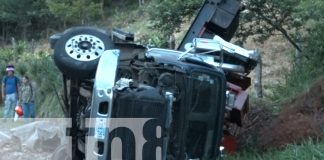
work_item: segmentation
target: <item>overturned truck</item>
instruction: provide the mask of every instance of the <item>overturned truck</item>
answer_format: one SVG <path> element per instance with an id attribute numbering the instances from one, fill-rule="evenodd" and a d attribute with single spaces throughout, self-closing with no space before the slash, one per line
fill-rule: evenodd
<path id="1" fill-rule="evenodd" d="M 208 0 L 203 5 L 177 50 L 157 48 L 150 48 L 133 43 L 134 35 L 120 30 L 109 31 L 92 27 L 74 27 L 50 37 L 51 46 L 54 50 L 54 62 L 63 74 L 65 111 L 67 117 L 72 118 L 72 126 L 69 130 L 69 134 L 72 138 L 72 159 L 142 159 L 146 160 L 159 159 L 177 160 L 194 159 L 218 159 L 222 153 L 220 149 L 224 132 L 228 123 L 234 123 L 240 126 L 242 117 L 247 109 L 248 96 L 245 90 L 250 86 L 251 80 L 247 76 L 256 65 L 255 52 L 239 47 L 228 42 L 237 28 L 240 9 L 240 2 L 236 0 Z"/>

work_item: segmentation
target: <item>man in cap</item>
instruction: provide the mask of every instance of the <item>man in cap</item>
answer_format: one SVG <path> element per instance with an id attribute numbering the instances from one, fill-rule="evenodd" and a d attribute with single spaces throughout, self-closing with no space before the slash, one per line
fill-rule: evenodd
<path id="1" fill-rule="evenodd" d="M 14 116 L 14 109 L 17 104 L 18 96 L 18 88 L 19 80 L 14 74 L 15 69 L 13 65 L 7 65 L 6 67 L 6 71 L 7 75 L 2 79 L 2 88 L 1 86 L 2 92 L 2 99 L 6 100 L 5 101 L 5 106 L 3 116 L 3 118 L 13 118 Z"/>

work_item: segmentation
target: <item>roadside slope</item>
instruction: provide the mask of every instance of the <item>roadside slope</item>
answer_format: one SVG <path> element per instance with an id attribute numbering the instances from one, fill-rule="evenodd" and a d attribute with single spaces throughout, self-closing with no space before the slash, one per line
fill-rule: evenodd
<path id="1" fill-rule="evenodd" d="M 324 137 L 324 77 L 322 77 L 312 85 L 309 89 L 302 93 L 292 100 L 283 105 L 283 110 L 279 114 L 278 118 L 274 119 L 271 124 L 267 127 L 265 126 L 260 132 L 260 136 L 259 143 L 262 149 L 279 148 L 284 147 L 288 144 L 295 143 L 300 143 L 306 139 L 310 137 L 314 139 Z"/>

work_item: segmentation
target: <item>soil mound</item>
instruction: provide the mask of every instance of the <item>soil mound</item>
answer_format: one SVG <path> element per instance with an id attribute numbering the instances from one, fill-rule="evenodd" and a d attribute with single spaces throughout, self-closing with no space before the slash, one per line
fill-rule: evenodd
<path id="1" fill-rule="evenodd" d="M 254 146 L 259 144 L 258 142 L 260 132 L 264 129 L 264 128 L 269 127 L 272 122 L 272 121 L 278 116 L 273 114 L 271 110 L 270 111 L 271 106 L 268 104 L 262 101 L 258 101 L 253 103 L 254 104 L 250 106 L 249 112 L 244 117 L 243 121 L 243 125 L 242 127 L 238 127 L 234 125 L 232 127 L 232 132 L 237 138 L 238 150 L 242 149 L 247 148 L 250 146 Z"/>
<path id="2" fill-rule="evenodd" d="M 298 96 L 288 103 L 283 106 L 284 109 L 281 111 L 277 118 L 272 121 L 269 126 L 263 126 L 259 134 L 259 144 L 262 149 L 280 148 L 292 143 L 299 143 L 308 138 L 324 138 L 324 77 L 315 83 L 306 91 Z"/>

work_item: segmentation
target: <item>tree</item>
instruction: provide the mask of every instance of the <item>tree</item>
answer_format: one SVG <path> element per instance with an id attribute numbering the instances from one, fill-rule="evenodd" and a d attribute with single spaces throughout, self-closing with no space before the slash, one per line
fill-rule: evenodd
<path id="1" fill-rule="evenodd" d="M 11 24 L 15 24 L 16 26 L 13 30 L 12 32 L 17 32 L 22 31 L 19 33 L 22 33 L 22 36 L 25 40 L 26 36 L 27 28 L 31 26 L 31 21 L 32 15 L 30 14 L 33 10 L 32 5 L 33 0 L 26 0 L 22 1 L 18 0 L 1 0 L 1 15 L 0 20 L 4 23 Z"/>
<path id="2" fill-rule="evenodd" d="M 145 4 L 145 0 L 139 0 L 139 6 L 141 6 Z"/>
<path id="3" fill-rule="evenodd" d="M 324 4 L 322 0 L 311 0 L 313 1 L 305 0 L 301 0 L 301 4 L 299 8 L 299 12 L 296 14 L 304 24 L 303 27 L 304 30 L 302 36 L 303 45 L 305 46 L 306 53 L 302 54 L 310 60 L 314 59 L 314 67 L 322 66 L 320 64 L 324 65 L 324 37 L 323 39 L 324 33 Z M 323 71 L 324 71 L 323 67 L 321 67 Z"/>
<path id="4" fill-rule="evenodd" d="M 196 12 L 202 5 L 203 0 L 190 0 L 186 1 L 176 0 L 152 0 L 147 10 L 149 14 L 150 20 L 152 24 L 152 29 L 153 29 L 159 32 L 164 39 L 165 43 L 166 42 L 172 34 L 179 31 L 181 24 L 187 20 L 191 16 L 196 13 Z"/>
<path id="5" fill-rule="evenodd" d="M 248 36 L 252 35 L 256 35 L 259 37 L 256 39 L 262 42 L 268 38 L 272 35 L 279 33 L 283 35 L 297 50 L 301 51 L 301 49 L 296 43 L 294 39 L 294 35 L 290 33 L 290 31 L 297 32 L 301 24 L 299 20 L 294 15 L 297 11 L 299 6 L 300 0 L 270 0 L 272 1 L 266 0 L 246 0 L 244 6 L 247 8 L 241 14 L 240 26 L 236 35 L 244 42 Z"/>
<path id="6" fill-rule="evenodd" d="M 2 36 L 4 41 L 9 41 L 12 35 L 18 39 L 22 38 L 25 39 L 39 37 L 39 31 L 47 28 L 47 26 L 52 24 L 51 22 L 55 23 L 53 17 L 45 4 L 45 1 L 41 1 L 25 0 L 24 1 L 18 0 L 0 0 L 1 5 L 0 6 L 0 27 L 2 30 L 1 36 Z"/>
<path id="7" fill-rule="evenodd" d="M 324 29 L 324 4 L 322 0 L 298 0 L 298 5 L 292 14 L 295 19 L 300 25 L 298 32 L 300 36 L 301 41 L 301 45 L 303 49 L 302 55 L 298 64 L 294 64 L 290 70 L 285 74 L 284 78 L 284 82 L 274 86 L 274 90 L 275 94 L 269 98 L 277 101 L 300 94 L 302 91 L 309 87 L 309 85 L 320 77 L 324 76 L 324 68 L 321 66 L 324 66 Z"/>
<path id="8" fill-rule="evenodd" d="M 46 2 L 52 14 L 56 15 L 55 16 L 63 21 L 63 25 L 65 28 L 67 23 L 78 24 L 84 24 L 88 23 L 97 19 L 103 14 L 102 7 L 102 1 L 97 3 L 93 2 L 90 0 L 47 0 Z"/>

